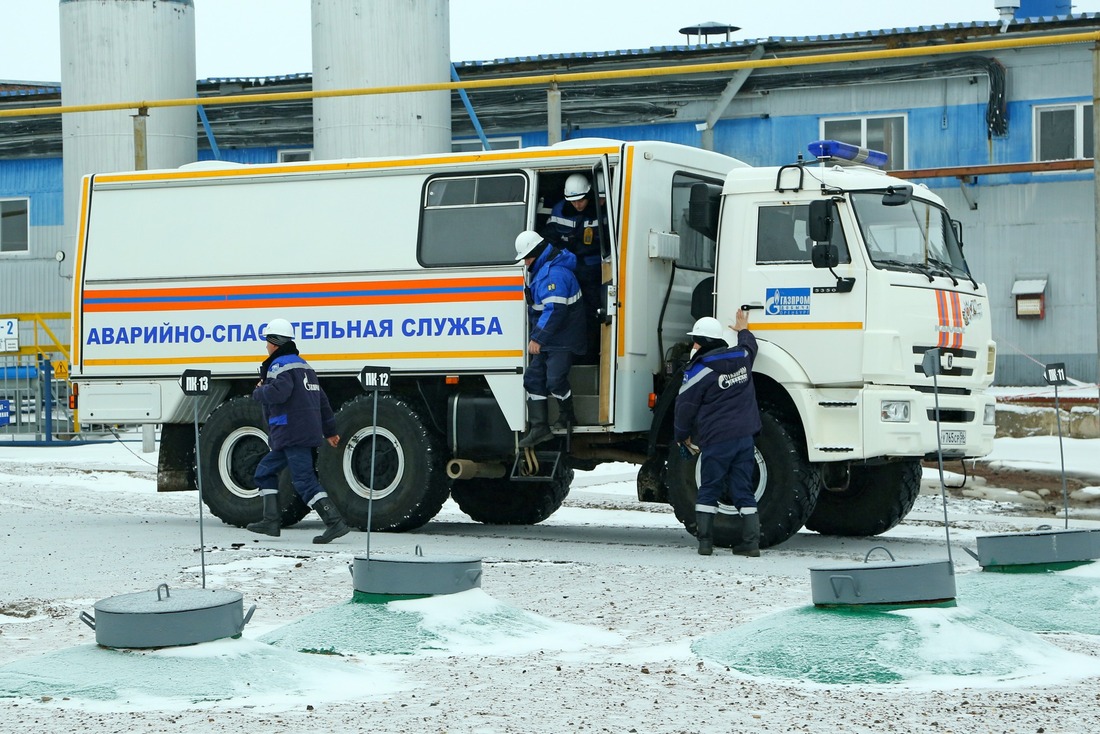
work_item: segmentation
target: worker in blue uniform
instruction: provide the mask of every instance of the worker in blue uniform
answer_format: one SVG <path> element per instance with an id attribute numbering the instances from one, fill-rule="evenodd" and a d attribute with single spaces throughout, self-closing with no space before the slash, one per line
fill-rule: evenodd
<path id="1" fill-rule="evenodd" d="M 526 267 L 528 315 L 528 365 L 524 375 L 524 385 L 527 395 L 529 430 L 519 443 L 520 447 L 533 447 L 553 436 L 549 422 L 548 398 L 552 395 L 558 402 L 558 417 L 553 430 L 568 430 L 576 423 L 569 377 L 574 356 L 584 352 L 584 323 L 580 288 L 574 273 L 576 258 L 570 251 L 557 248 L 535 231 L 523 231 L 515 240 L 517 261 L 523 261 Z"/>
<path id="2" fill-rule="evenodd" d="M 710 556 L 713 550 L 713 527 L 716 513 L 729 516 L 734 528 L 733 554 L 759 557 L 760 523 L 752 479 L 754 463 L 754 437 L 762 428 L 752 377 L 752 366 L 758 347 L 756 339 L 748 328 L 748 312 L 739 309 L 733 327 L 737 334 L 737 345 L 729 346 L 720 322 L 711 316 L 699 319 L 689 333 L 694 340 L 692 357 L 686 368 L 675 406 L 674 437 L 682 454 L 699 453 L 700 477 L 696 506 L 698 554 Z"/>
<path id="3" fill-rule="evenodd" d="M 591 185 L 586 175 L 575 173 L 566 178 L 563 192 L 564 198 L 553 207 L 548 222 L 549 239 L 557 246 L 573 253 L 577 261 L 575 272 L 582 294 L 586 336 L 585 362 L 598 363 L 599 339 L 599 297 L 602 278 L 602 232 L 600 219 L 597 215 L 597 208 L 591 199 Z"/>
<path id="4" fill-rule="evenodd" d="M 294 489 L 305 504 L 317 512 L 326 526 L 324 533 L 312 539 L 315 544 L 325 544 L 351 531 L 319 481 L 313 461 L 313 449 L 325 442 L 334 448 L 340 444 L 334 414 L 315 372 L 299 354 L 294 341 L 294 327 L 287 319 L 275 318 L 266 325 L 265 336 L 268 356 L 260 368 L 260 379 L 251 396 L 261 404 L 269 435 L 269 451 L 255 469 L 255 478 L 263 506 L 262 520 L 246 525 L 248 531 L 274 536 L 280 536 L 281 519 L 278 504 L 278 475 L 284 468 L 289 468 Z"/>

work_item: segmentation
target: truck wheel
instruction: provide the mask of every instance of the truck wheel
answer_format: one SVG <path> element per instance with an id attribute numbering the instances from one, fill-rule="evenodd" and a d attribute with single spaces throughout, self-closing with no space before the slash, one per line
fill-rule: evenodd
<path id="1" fill-rule="evenodd" d="M 849 486 L 843 490 L 833 491 L 826 488 L 822 490 L 814 511 L 806 523 L 807 528 L 822 534 L 842 536 L 874 536 L 893 528 L 910 512 L 920 492 L 922 469 L 919 459 L 911 459 L 877 465 L 851 466 Z"/>
<path id="2" fill-rule="evenodd" d="M 770 412 L 762 411 L 761 416 L 763 426 L 755 441 L 756 467 L 753 473 L 761 523 L 760 547 L 769 547 L 784 542 L 800 530 L 812 512 L 822 485 L 819 474 L 808 462 L 800 445 L 788 427 Z M 699 478 L 698 457 L 682 458 L 677 451 L 670 451 L 666 476 L 670 501 L 677 517 L 691 534 L 695 534 L 695 507 Z M 715 545 L 729 547 L 740 539 L 733 537 L 732 522 L 718 514 L 714 529 Z"/>
<path id="3" fill-rule="evenodd" d="M 377 429 L 373 423 L 374 397 L 361 395 L 344 404 L 336 414 L 337 429 L 342 441 L 337 450 L 321 450 L 318 465 L 321 482 L 348 524 L 363 530 L 406 531 L 421 527 L 438 513 L 449 495 L 444 462 L 434 437 L 414 410 L 401 398 L 393 395 L 377 396 Z M 373 492 L 371 482 L 372 444 L 374 444 L 374 473 Z"/>
<path id="4" fill-rule="evenodd" d="M 455 480 L 451 490 L 451 496 L 462 511 L 477 522 L 496 525 L 529 525 L 536 524 L 546 519 L 559 509 L 567 495 L 574 477 L 574 470 L 569 468 L 555 480 L 543 482 L 517 481 L 506 479 L 485 479 Z"/>
<path id="5" fill-rule="evenodd" d="M 254 477 L 256 466 L 269 450 L 261 406 L 249 397 L 244 396 L 231 399 L 214 410 L 200 431 L 199 444 L 203 482 L 202 491 L 203 500 L 211 513 L 227 524 L 240 527 L 262 519 L 262 507 Z M 297 495 L 289 479 L 289 472 L 285 471 L 280 475 L 279 500 L 282 527 L 288 527 L 302 519 L 310 510 Z"/>

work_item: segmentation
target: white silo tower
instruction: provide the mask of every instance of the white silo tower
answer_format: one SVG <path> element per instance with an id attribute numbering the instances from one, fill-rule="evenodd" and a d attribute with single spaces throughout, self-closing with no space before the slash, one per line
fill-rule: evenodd
<path id="1" fill-rule="evenodd" d="M 196 97 L 195 29 L 193 0 L 60 0 L 60 20 L 62 105 L 67 106 Z M 74 242 L 80 181 L 84 174 L 135 169 L 134 110 L 64 114 L 62 120 L 63 146 L 63 175 L 67 242 Z M 146 122 L 146 147 L 143 157 L 147 168 L 171 168 L 197 160 L 196 107 L 150 108 Z"/>
<path id="2" fill-rule="evenodd" d="M 312 39 L 313 83 L 315 91 L 442 82 L 450 81 L 450 61 L 448 0 L 312 0 Z M 314 158 L 324 159 L 428 153 L 449 151 L 451 144 L 450 91 L 427 92 L 314 99 Z"/>

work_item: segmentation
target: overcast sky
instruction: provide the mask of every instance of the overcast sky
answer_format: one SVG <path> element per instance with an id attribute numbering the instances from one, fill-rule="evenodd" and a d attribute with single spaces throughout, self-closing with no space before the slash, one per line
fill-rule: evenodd
<path id="1" fill-rule="evenodd" d="M 686 40 L 677 30 L 708 21 L 740 26 L 732 40 L 852 32 L 877 29 L 998 19 L 997 0 L 847 0 L 831 3 L 820 0 L 605 0 L 553 3 L 524 0 L 450 0 L 451 56 L 456 62 L 548 53 L 599 51 L 681 44 Z M 260 76 L 312 72 L 309 0 L 195 0 L 197 77 Z M 0 0 L 0 80 L 60 81 L 58 0 Z M 1100 11 L 1100 0 L 1073 3 L 1074 13 Z M 1060 0 L 1021 0 L 1042 6 Z"/>

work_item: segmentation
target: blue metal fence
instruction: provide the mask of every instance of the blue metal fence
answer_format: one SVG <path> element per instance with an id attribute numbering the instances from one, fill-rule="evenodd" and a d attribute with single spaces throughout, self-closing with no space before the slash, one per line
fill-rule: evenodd
<path id="1" fill-rule="evenodd" d="M 68 441 L 77 435 L 69 405 L 70 387 L 68 381 L 54 374 L 53 363 L 64 358 L 60 355 L 45 354 L 33 355 L 16 354 L 0 356 L 0 444 L 19 442 L 49 443 L 57 440 Z"/>

